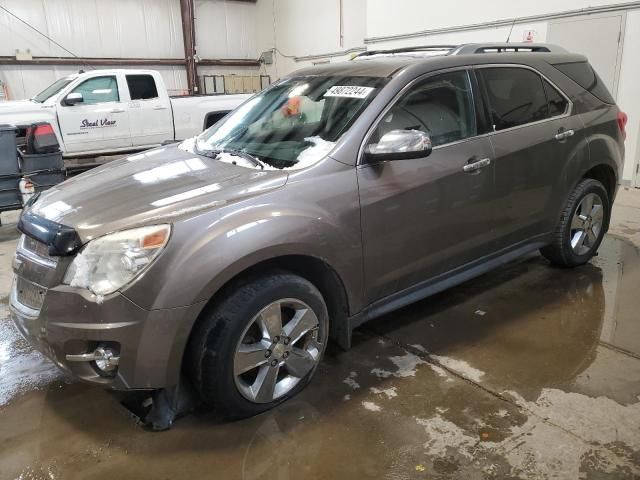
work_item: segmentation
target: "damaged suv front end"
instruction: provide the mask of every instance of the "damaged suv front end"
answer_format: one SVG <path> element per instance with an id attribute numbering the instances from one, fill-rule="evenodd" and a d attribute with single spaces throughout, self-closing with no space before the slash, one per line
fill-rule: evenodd
<path id="1" fill-rule="evenodd" d="M 320 233 L 325 240 L 317 252 L 328 258 L 336 255 L 351 256 L 360 251 L 354 168 L 329 158 L 329 153 L 387 79 L 363 77 L 303 77 L 286 79 L 248 100 L 225 119 L 196 138 L 117 160 L 67 181 L 36 197 L 24 210 L 18 227 L 22 234 L 13 264 L 15 276 L 10 299 L 11 316 L 23 335 L 63 370 L 84 381 L 115 389 L 158 389 L 172 387 L 179 382 L 185 349 L 193 326 L 203 309 L 230 276 L 264 258 L 298 252 Z M 320 195 L 332 188 L 338 193 L 321 212 L 313 196 L 303 197 L 311 183 Z M 331 216 L 346 204 L 353 215 Z M 295 186 L 289 187 L 288 180 L 295 173 Z M 331 222 L 331 232 L 320 223 Z M 302 199 L 292 205 L 291 197 Z M 359 90 L 348 86 L 357 82 Z"/>

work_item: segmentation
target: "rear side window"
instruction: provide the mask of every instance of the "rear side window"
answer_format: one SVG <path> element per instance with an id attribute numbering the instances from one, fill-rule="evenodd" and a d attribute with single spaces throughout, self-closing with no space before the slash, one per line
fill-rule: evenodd
<path id="1" fill-rule="evenodd" d="M 530 70 L 521 68 L 504 68 L 490 68 L 478 70 L 486 89 L 493 123 L 497 131 L 545 119 L 548 115 L 547 100 L 541 77 L 536 73 Z"/>
<path id="2" fill-rule="evenodd" d="M 131 100 L 138 100 L 153 99 L 158 97 L 158 94 L 154 78 L 150 75 L 125 75 L 130 93 Z"/>
<path id="3" fill-rule="evenodd" d="M 563 114 L 567 111 L 568 107 L 568 102 L 565 97 L 560 94 L 556 88 L 555 88 L 545 80 L 543 78 L 544 87 L 547 98 L 548 108 L 550 118 L 551 117 L 558 116 Z"/>
<path id="4" fill-rule="evenodd" d="M 615 104 L 615 100 L 611 95 L 607 88 L 595 71 L 588 62 L 574 62 L 570 63 L 562 63 L 552 65 L 570 78 L 583 88 L 591 93 L 603 102 L 611 104 Z"/>

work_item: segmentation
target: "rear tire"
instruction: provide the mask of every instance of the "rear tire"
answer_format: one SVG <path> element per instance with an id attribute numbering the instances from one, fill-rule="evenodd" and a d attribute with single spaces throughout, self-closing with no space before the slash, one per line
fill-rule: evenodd
<path id="1" fill-rule="evenodd" d="M 584 179 L 576 187 L 569 197 L 553 236 L 552 243 L 540 250 L 541 254 L 553 264 L 562 267 L 574 267 L 587 263 L 596 253 L 601 243 L 609 224 L 611 209 L 610 201 L 606 190 L 602 183 L 593 179 Z"/>
<path id="2" fill-rule="evenodd" d="M 189 341 L 186 362 L 187 371 L 205 406 L 216 410 L 228 419 L 239 419 L 255 415 L 272 408 L 299 393 L 310 381 L 321 359 L 327 344 L 329 325 L 327 307 L 321 294 L 313 284 L 298 276 L 285 272 L 279 272 L 238 282 L 196 325 Z"/>

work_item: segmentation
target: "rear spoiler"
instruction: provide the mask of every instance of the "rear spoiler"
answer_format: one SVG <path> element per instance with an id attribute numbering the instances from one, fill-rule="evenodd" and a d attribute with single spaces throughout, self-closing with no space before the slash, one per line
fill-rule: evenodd
<path id="1" fill-rule="evenodd" d="M 68 256 L 73 254 L 81 248 L 82 242 L 77 232 L 72 228 L 50 220 L 30 212 L 31 211 L 23 211 L 17 226 L 18 230 L 24 234 L 48 246 L 48 253 L 52 256 Z"/>

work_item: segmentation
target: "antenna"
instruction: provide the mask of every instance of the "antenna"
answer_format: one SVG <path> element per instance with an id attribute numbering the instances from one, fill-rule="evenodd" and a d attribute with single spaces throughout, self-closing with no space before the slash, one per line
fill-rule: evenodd
<path id="1" fill-rule="evenodd" d="M 512 32 L 515 24 L 517 20 L 517 17 L 514 17 L 513 21 L 512 21 L 508 36 L 506 42 L 507 43 L 509 43 Z"/>

